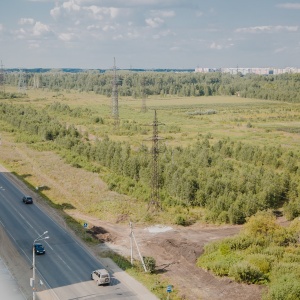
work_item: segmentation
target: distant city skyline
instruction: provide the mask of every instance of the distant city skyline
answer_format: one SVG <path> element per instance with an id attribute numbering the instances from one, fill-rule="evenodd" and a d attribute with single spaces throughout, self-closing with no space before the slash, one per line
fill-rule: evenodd
<path id="1" fill-rule="evenodd" d="M 198 0 L 47 0 L 7 0 L 0 3 L 0 59 L 5 68 L 51 68 L 112 69 L 114 56 L 118 68 L 123 69 L 137 68 L 154 69 L 194 69 L 198 67 L 209 68 L 233 68 L 237 66 L 244 68 L 284 68 L 289 67 L 300 68 L 300 1 L 289 2 L 276 0 L 252 1 L 228 0 L 214 0 L 208 1 Z"/>

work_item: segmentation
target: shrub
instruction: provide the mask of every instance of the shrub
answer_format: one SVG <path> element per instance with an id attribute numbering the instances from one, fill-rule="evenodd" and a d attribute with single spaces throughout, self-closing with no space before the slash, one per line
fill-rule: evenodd
<path id="1" fill-rule="evenodd" d="M 298 254 L 288 253 L 284 253 L 282 260 L 282 262 L 295 262 L 300 263 L 300 255 Z"/>
<path id="2" fill-rule="evenodd" d="M 152 257 L 143 257 L 144 263 L 148 272 L 153 273 L 154 273 L 154 272 L 156 268 L 156 262 L 154 258 Z"/>
<path id="3" fill-rule="evenodd" d="M 175 224 L 183 226 L 185 226 L 187 222 L 185 217 L 181 215 L 178 215 L 175 220 Z"/>
<path id="4" fill-rule="evenodd" d="M 229 272 L 230 267 L 236 263 L 240 260 L 238 256 L 232 253 L 232 251 L 230 255 L 224 255 L 219 252 L 214 252 L 207 255 L 203 255 L 198 259 L 197 264 L 199 266 L 207 270 L 209 270 L 213 271 L 215 275 L 222 276 L 227 276 Z"/>
<path id="5" fill-rule="evenodd" d="M 242 261 L 242 262 L 236 264 L 231 267 L 229 271 L 229 276 L 234 278 L 237 282 L 244 282 L 249 284 L 252 283 L 261 283 L 265 282 L 267 278 L 266 277 L 259 269 L 259 268 L 253 265 L 246 261 Z"/>
<path id="6" fill-rule="evenodd" d="M 261 272 L 265 274 L 269 272 L 271 268 L 272 263 L 274 260 L 275 259 L 270 256 L 261 254 L 250 254 L 244 259 L 252 265 L 257 267 Z"/>
<path id="7" fill-rule="evenodd" d="M 283 255 L 285 250 L 284 249 L 283 247 L 277 246 L 270 246 L 266 248 L 261 252 L 264 254 L 269 254 L 267 255 L 273 256 L 277 259 L 282 258 Z"/>
<path id="8" fill-rule="evenodd" d="M 292 220 L 299 216 L 300 214 L 300 201 L 294 200 L 284 204 L 283 209 L 285 215 L 288 220 Z"/>
<path id="9" fill-rule="evenodd" d="M 300 299 L 300 289 L 299 278 L 295 278 L 292 274 L 286 274 L 286 275 L 279 277 L 276 281 L 271 284 L 269 288 L 269 292 L 265 300 L 296 300 Z"/>

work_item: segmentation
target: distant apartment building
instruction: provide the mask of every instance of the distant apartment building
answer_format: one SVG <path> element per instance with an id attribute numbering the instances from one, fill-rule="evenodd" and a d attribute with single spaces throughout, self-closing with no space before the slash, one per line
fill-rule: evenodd
<path id="1" fill-rule="evenodd" d="M 207 68 L 197 67 L 196 69 L 195 67 L 195 72 L 204 73 L 216 72 L 227 73 L 234 75 L 239 73 L 244 75 L 248 74 L 267 75 L 275 74 L 275 75 L 279 74 L 292 73 L 300 73 L 300 68 L 289 67 L 285 68 L 244 68 L 240 67 L 232 68 Z"/>

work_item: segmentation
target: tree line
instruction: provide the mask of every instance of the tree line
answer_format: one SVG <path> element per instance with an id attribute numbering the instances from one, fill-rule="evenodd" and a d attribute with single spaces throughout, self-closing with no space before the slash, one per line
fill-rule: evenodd
<path id="1" fill-rule="evenodd" d="M 150 72 L 140 72 L 118 71 L 118 88 L 120 96 L 129 96 L 137 98 L 153 95 L 191 97 L 225 95 L 236 95 L 241 97 L 294 102 L 300 102 L 300 74 L 262 75 L 249 74 L 244 76 L 242 74 L 234 75 L 219 73 L 190 73 Z M 57 72 L 35 73 L 23 73 L 25 84 L 29 87 L 45 88 L 53 91 L 72 90 L 92 92 L 110 97 L 112 93 L 112 87 L 113 73 L 108 71 L 104 73 L 96 71 L 86 71 L 88 72 L 70 73 Z M 18 86 L 20 73 L 8 73 L 5 77 L 5 83 Z"/>

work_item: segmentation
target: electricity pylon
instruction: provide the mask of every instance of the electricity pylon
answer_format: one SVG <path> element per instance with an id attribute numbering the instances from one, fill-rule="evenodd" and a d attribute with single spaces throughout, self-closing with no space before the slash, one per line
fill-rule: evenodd
<path id="1" fill-rule="evenodd" d="M 160 154 L 159 147 L 159 140 L 163 140 L 164 138 L 159 137 L 158 134 L 158 126 L 164 124 L 158 122 L 157 117 L 156 111 L 155 109 L 154 119 L 152 124 L 149 125 L 153 127 L 153 136 L 148 140 L 152 140 L 152 150 L 151 148 L 152 156 L 152 172 L 151 189 L 152 187 L 151 193 L 151 197 L 150 201 L 148 205 L 148 209 L 160 210 L 162 209 L 160 201 L 159 192 L 159 152 Z"/>
<path id="2" fill-rule="evenodd" d="M 146 79 L 144 75 L 141 79 L 141 83 L 142 105 L 141 110 L 142 112 L 146 112 L 147 111 L 146 102 L 146 95 L 147 97 L 146 92 L 145 86 L 146 84 Z"/>
<path id="3" fill-rule="evenodd" d="M 19 76 L 18 91 L 21 93 L 25 94 L 26 92 L 26 85 L 24 76 L 24 72 L 20 70 Z"/>
<path id="4" fill-rule="evenodd" d="M 2 60 L 1 59 L 0 72 L 0 92 L 6 93 L 5 92 L 5 76 L 4 67 L 3 69 L 4 65 L 2 64 Z"/>
<path id="5" fill-rule="evenodd" d="M 117 76 L 115 59 L 114 57 L 113 77 L 112 84 L 112 116 L 114 119 L 114 123 L 115 129 L 118 129 L 119 125 L 119 118 L 118 99 L 118 80 Z"/>

